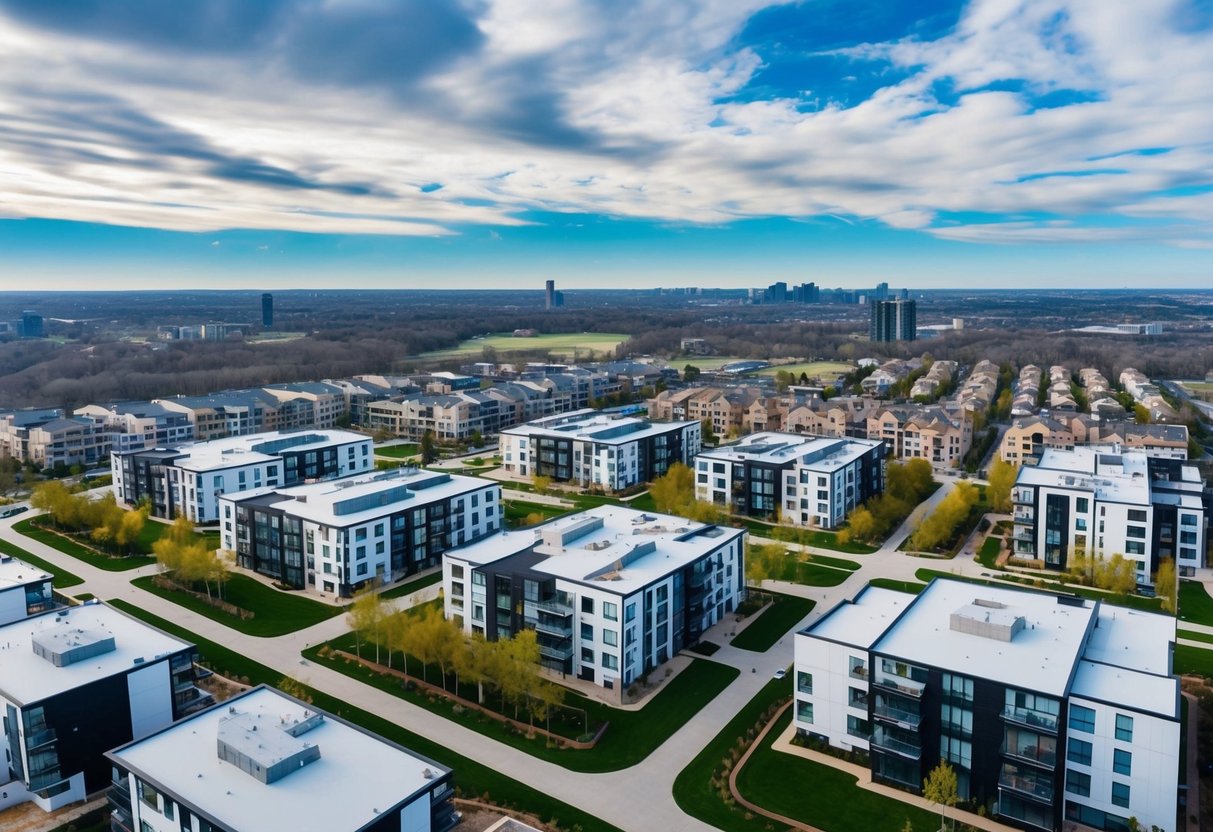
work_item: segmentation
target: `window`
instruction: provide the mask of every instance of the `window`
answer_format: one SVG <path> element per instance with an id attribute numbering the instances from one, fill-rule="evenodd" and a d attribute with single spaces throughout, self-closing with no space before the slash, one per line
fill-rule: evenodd
<path id="1" fill-rule="evenodd" d="M 942 694 L 967 702 L 973 701 L 974 691 L 974 684 L 972 679 L 950 674 L 942 674 Z"/>
<path id="2" fill-rule="evenodd" d="M 1131 764 L 1132 756 L 1130 752 L 1120 749 L 1114 749 L 1113 769 L 1115 773 L 1127 776 L 1131 776 Z"/>
<path id="3" fill-rule="evenodd" d="M 797 700 L 797 720 L 809 724 L 813 724 L 813 703 L 801 700 Z"/>
<path id="4" fill-rule="evenodd" d="M 587 597 L 583 596 L 581 599 L 581 609 L 582 613 L 590 614 L 594 614 L 594 599 L 591 597 Z"/>
<path id="5" fill-rule="evenodd" d="M 1093 734 L 1095 730 L 1095 711 L 1091 709 L 1076 704 L 1072 704 L 1070 710 L 1070 727 L 1075 730 Z"/>
<path id="6" fill-rule="evenodd" d="M 602 631 L 604 644 L 611 646 L 616 646 L 618 643 L 618 633 L 614 630 L 605 629 Z"/>
<path id="7" fill-rule="evenodd" d="M 593 642 L 593 626 L 587 623 L 582 623 L 581 628 L 580 637 L 583 642 Z"/>
<path id="8" fill-rule="evenodd" d="M 628 603 L 625 608 L 625 622 L 630 622 L 636 619 L 636 603 Z"/>
<path id="9" fill-rule="evenodd" d="M 1127 519 L 1131 522 L 1140 522 L 1142 523 L 1147 522 L 1147 518 L 1146 511 L 1131 509 L 1127 513 Z"/>
<path id="10" fill-rule="evenodd" d="M 1090 793 L 1090 784 L 1091 780 L 1090 775 L 1076 771 L 1071 769 L 1067 769 L 1066 778 L 1066 791 L 1084 797 L 1089 797 Z"/>
<path id="11" fill-rule="evenodd" d="M 1111 800 L 1114 805 L 1127 808 L 1130 802 L 1130 785 L 1123 783 L 1113 782 L 1111 790 Z"/>
<path id="12" fill-rule="evenodd" d="M 1087 766 L 1091 765 L 1093 748 L 1092 743 L 1074 738 L 1070 738 L 1067 753 L 1067 759 L 1072 762 Z"/>
<path id="13" fill-rule="evenodd" d="M 584 663 L 593 664 L 595 660 L 595 654 L 593 650 L 588 648 L 583 647 L 581 650 L 581 661 Z"/>
<path id="14" fill-rule="evenodd" d="M 159 792 L 152 786 L 142 780 L 137 780 L 139 795 L 140 800 L 150 808 L 158 812 L 160 811 L 159 798 Z"/>
<path id="15" fill-rule="evenodd" d="M 1126 535 L 1128 538 L 1143 539 L 1146 537 L 1146 531 L 1145 527 L 1137 526 L 1126 526 Z"/>
<path id="16" fill-rule="evenodd" d="M 807 673 L 803 671 L 797 671 L 797 690 L 802 693 L 810 695 L 813 693 L 813 677 L 811 673 Z"/>
<path id="17" fill-rule="evenodd" d="M 1076 498 L 1076 513 L 1087 513 L 1089 510 L 1089 499 L 1084 497 Z"/>
<path id="18" fill-rule="evenodd" d="M 359 576 L 368 574 L 368 565 L 365 561 L 357 565 L 357 573 Z"/>
<path id="19" fill-rule="evenodd" d="M 611 621 L 618 621 L 618 606 L 616 603 L 604 601 L 602 607 L 602 614 L 605 619 Z"/>
<path id="20" fill-rule="evenodd" d="M 618 669 L 618 658 L 612 654 L 604 653 L 602 655 L 602 666 L 607 669 L 616 670 Z"/>
<path id="21" fill-rule="evenodd" d="M 1127 540 L 1125 544 L 1125 553 L 1129 555 L 1145 555 L 1145 546 L 1144 541 L 1139 541 Z"/>
<path id="22" fill-rule="evenodd" d="M 1129 716 L 1121 714 L 1116 714 L 1115 739 L 1127 742 L 1132 742 L 1133 736 L 1133 718 Z"/>

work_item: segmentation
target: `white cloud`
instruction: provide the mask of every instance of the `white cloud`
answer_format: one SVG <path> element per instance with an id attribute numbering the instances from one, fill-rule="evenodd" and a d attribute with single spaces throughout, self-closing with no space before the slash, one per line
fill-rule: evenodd
<path id="1" fill-rule="evenodd" d="M 0 202 L 9 214 L 196 231 L 242 228 L 403 235 L 446 235 L 464 225 L 517 226 L 526 210 L 566 211 L 710 224 L 761 216 L 860 218 L 972 242 L 1125 239 L 1124 221 L 1170 222 L 1183 231 L 1157 235 L 1188 246 L 1213 238 L 1213 213 L 1206 198 L 1165 195 L 1213 179 L 1213 113 L 1206 86 L 1213 72 L 1213 37 L 1178 26 L 1180 1 L 1112 4 L 1095 0 L 980 0 L 967 7 L 955 31 L 937 40 L 859 45 L 845 52 L 857 60 L 888 60 L 909 74 L 848 109 L 833 104 L 809 111 L 796 96 L 753 101 L 735 99 L 769 58 L 736 42 L 749 16 L 775 0 L 641 0 L 606 4 L 488 0 L 475 24 L 483 43 L 436 62 L 403 83 L 324 83 L 269 48 L 219 52 L 158 49 L 0 19 Z M 946 217 L 974 213 L 1012 216 L 1007 222 L 951 223 Z M 1034 109 L 1036 96 L 1080 94 L 1082 102 Z M 1058 226 L 1034 216 L 1113 217 Z M 1173 148 L 1155 156 L 1130 152 L 1146 148 Z"/>

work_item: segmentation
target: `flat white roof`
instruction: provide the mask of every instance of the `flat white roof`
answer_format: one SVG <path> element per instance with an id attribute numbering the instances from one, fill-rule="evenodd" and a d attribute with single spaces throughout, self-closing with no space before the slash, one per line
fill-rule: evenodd
<path id="1" fill-rule="evenodd" d="M 1179 719 L 1179 681 L 1176 677 L 1154 675 L 1149 673 L 1084 660 L 1080 662 L 1070 695 L 1115 705 L 1119 705 L 1172 719 Z"/>
<path id="2" fill-rule="evenodd" d="M 141 663 L 149 663 L 158 658 L 188 648 L 190 644 L 166 634 L 107 605 L 91 603 L 22 619 L 0 627 L 0 694 L 17 703 L 30 704 L 107 677 L 123 673 Z M 63 633 L 65 626 L 73 631 L 84 631 L 91 639 L 112 636 L 116 645 L 113 650 L 61 667 L 34 653 L 34 638 L 49 638 L 55 633 Z"/>
<path id="3" fill-rule="evenodd" d="M 875 652 L 899 657 L 911 663 L 927 665 L 1054 696 L 1064 696 L 1096 610 L 1092 601 L 1082 601 L 1081 607 L 1060 603 L 1054 595 L 936 578 L 910 605 L 905 615 L 871 648 Z M 1008 642 L 951 628 L 951 617 L 976 601 L 1003 605 L 1000 614 L 1024 618 L 1023 626 Z"/>
<path id="4" fill-rule="evenodd" d="M 559 437 L 615 445 L 624 444 L 698 423 L 696 420 L 688 420 L 654 423 L 643 417 L 621 416 L 591 409 L 585 409 L 569 413 L 546 417 L 504 430 L 501 433 L 529 437 L 536 436 Z"/>
<path id="5" fill-rule="evenodd" d="M 308 429 L 295 431 L 274 431 L 181 444 L 174 449 L 186 455 L 172 463 L 180 468 L 193 471 L 217 470 L 275 460 L 281 458 L 273 451 L 284 449 L 303 451 L 345 445 L 360 441 L 371 442 L 370 437 L 355 432 L 333 429 Z"/>
<path id="6" fill-rule="evenodd" d="M 309 829 L 337 832 L 360 829 L 448 772 L 447 768 L 288 697 L 271 688 L 261 687 L 182 720 L 158 733 L 109 753 L 124 766 L 229 828 L 258 832 L 262 830 Z M 271 736 L 283 726 L 305 721 L 320 712 L 322 720 L 297 738 L 318 747 L 320 756 L 268 785 L 217 755 L 220 723 L 236 714 L 247 724 L 259 726 L 256 734 Z"/>
<path id="7" fill-rule="evenodd" d="M 746 437 L 737 443 L 703 451 L 696 458 L 723 460 L 734 462 L 760 462 L 777 465 L 794 462 L 814 470 L 824 471 L 850 463 L 880 444 L 880 440 L 828 437 L 778 432 L 761 432 Z"/>
<path id="8" fill-rule="evenodd" d="M 805 630 L 805 634 L 847 644 L 866 651 L 889 627 L 893 622 L 915 599 L 914 595 L 893 590 L 868 586 L 852 601 L 845 601 Z"/>
<path id="9" fill-rule="evenodd" d="M 0 592 L 38 582 L 51 578 L 52 574 L 14 557 L 6 555 L 0 555 Z"/>
<path id="10" fill-rule="evenodd" d="M 1168 677 L 1172 673 L 1170 644 L 1176 640 L 1176 619 L 1172 616 L 1135 610 L 1103 603 L 1100 607 L 1096 627 L 1092 632 L 1083 655 L 1083 659 Z"/>
<path id="11" fill-rule="evenodd" d="M 1147 455 L 1141 452 L 1123 451 L 1119 454 L 1102 452 L 1089 447 L 1077 447 L 1071 450 L 1045 449 L 1038 465 L 1021 467 L 1016 484 L 1069 489 L 1093 493 L 1096 500 L 1146 506 L 1150 503 L 1150 482 Z"/>
<path id="12" fill-rule="evenodd" d="M 501 533 L 450 551 L 449 557 L 479 566 L 495 562 L 529 549 L 543 558 L 529 568 L 565 580 L 625 595 L 630 594 L 676 570 L 684 567 L 744 533 L 741 529 L 716 527 L 674 516 L 643 512 L 618 506 L 605 505 L 554 520 L 536 528 Z"/>
<path id="13" fill-rule="evenodd" d="M 286 488 L 267 488 L 224 495 L 223 499 L 273 505 L 293 516 L 331 526 L 349 526 L 367 522 L 412 507 L 416 507 L 489 488 L 501 488 L 498 482 L 478 478 L 406 467 Z"/>

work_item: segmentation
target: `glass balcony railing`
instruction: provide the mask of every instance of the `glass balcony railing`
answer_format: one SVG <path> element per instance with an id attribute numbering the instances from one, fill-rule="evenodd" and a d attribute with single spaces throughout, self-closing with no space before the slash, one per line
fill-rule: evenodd
<path id="1" fill-rule="evenodd" d="M 917 730 L 923 720 L 921 714 L 887 704 L 878 700 L 873 712 L 874 717 L 880 720 L 894 723 L 902 727 L 912 730 Z"/>
<path id="2" fill-rule="evenodd" d="M 1003 756 L 1009 757 L 1030 762 L 1031 764 L 1050 769 L 1055 768 L 1056 760 L 1056 750 L 1036 745 L 1018 745 L 1004 742 L 1000 750 Z"/>
<path id="3" fill-rule="evenodd" d="M 871 743 L 874 748 L 884 750 L 910 759 L 919 760 L 922 753 L 920 746 L 892 736 L 881 728 L 877 728 L 871 739 Z"/>
<path id="4" fill-rule="evenodd" d="M 877 687 L 884 688 L 914 698 L 921 698 L 925 690 L 925 684 L 908 678 L 889 675 L 875 677 L 874 683 Z"/>
<path id="5" fill-rule="evenodd" d="M 858 665 L 850 667 L 848 674 L 851 678 L 864 681 L 867 681 L 869 677 L 869 672 L 866 665 Z"/>
<path id="6" fill-rule="evenodd" d="M 1002 712 L 1002 718 L 1007 721 L 1027 726 L 1034 729 L 1041 730 L 1056 734 L 1058 729 L 1058 717 L 1055 715 L 1029 709 L 1010 706 L 1006 706 Z"/>
<path id="7" fill-rule="evenodd" d="M 1054 787 L 1051 776 L 1028 774 L 1004 766 L 999 779 L 1000 788 L 1008 789 L 1022 795 L 1044 802 L 1052 802 L 1054 794 Z"/>

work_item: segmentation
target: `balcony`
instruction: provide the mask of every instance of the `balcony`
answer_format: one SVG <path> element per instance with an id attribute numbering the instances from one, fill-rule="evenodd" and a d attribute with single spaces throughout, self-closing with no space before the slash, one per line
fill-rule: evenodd
<path id="1" fill-rule="evenodd" d="M 1004 766 L 999 779 L 999 787 L 1044 803 L 1052 803 L 1054 792 L 1054 787 L 1051 776 L 1041 775 L 1030 775 L 1014 771 Z"/>
<path id="2" fill-rule="evenodd" d="M 869 672 L 867 666 L 862 664 L 850 667 L 848 674 L 850 678 L 862 681 L 868 681 L 869 677 Z"/>
<path id="3" fill-rule="evenodd" d="M 1035 535 L 1034 530 L 1016 525 L 1013 534 L 1013 538 L 1018 541 L 1033 542 L 1035 541 Z"/>
<path id="4" fill-rule="evenodd" d="M 569 602 L 556 599 L 549 599 L 538 601 L 526 601 L 525 606 L 527 611 L 526 615 L 531 615 L 531 610 L 540 611 L 562 617 L 568 617 L 573 615 L 574 611 L 572 604 Z"/>
<path id="5" fill-rule="evenodd" d="M 551 659 L 562 661 L 568 660 L 572 657 L 574 650 L 573 644 L 570 640 L 567 644 L 561 645 L 555 645 L 539 644 L 539 651 L 542 656 Z"/>
<path id="6" fill-rule="evenodd" d="M 524 622 L 527 627 L 533 628 L 536 632 L 565 638 L 572 635 L 573 629 L 571 620 L 554 620 L 542 617 L 533 618 L 528 616 L 524 618 Z"/>
<path id="7" fill-rule="evenodd" d="M 873 684 L 877 687 L 917 699 L 921 698 L 925 690 L 925 684 L 911 679 L 886 675 L 881 677 L 876 677 Z"/>
<path id="8" fill-rule="evenodd" d="M 27 751 L 33 751 L 38 748 L 55 742 L 57 738 L 56 730 L 50 728 L 46 728 L 27 735 L 26 740 Z"/>
<path id="9" fill-rule="evenodd" d="M 1003 710 L 1001 715 L 1003 720 L 1009 722 L 1025 726 L 1039 731 L 1043 731 L 1053 734 L 1057 734 L 1058 726 L 1058 716 L 1028 709 L 1006 706 Z"/>
<path id="10" fill-rule="evenodd" d="M 1012 503 L 1020 505 L 1032 505 L 1035 501 L 1035 494 L 1033 490 L 1025 490 L 1015 489 L 1012 493 Z"/>
<path id="11" fill-rule="evenodd" d="M 890 736 L 886 731 L 878 727 L 872 735 L 871 744 L 874 749 L 889 752 L 910 759 L 917 760 L 921 759 L 921 748 L 917 745 Z"/>
<path id="12" fill-rule="evenodd" d="M 922 716 L 917 713 L 886 704 L 878 700 L 872 715 L 878 720 L 895 724 L 907 730 L 917 730 L 922 721 Z"/>
<path id="13" fill-rule="evenodd" d="M 1013 521 L 1016 523 L 1031 524 L 1035 524 L 1035 511 L 1033 507 L 1020 505 L 1015 507 L 1013 511 Z"/>
<path id="14" fill-rule="evenodd" d="M 1051 750 L 1037 746 L 1015 746 L 1004 742 L 999 752 L 1004 756 L 1022 761 L 1051 770 L 1055 769 L 1056 759 L 1056 749 Z"/>

